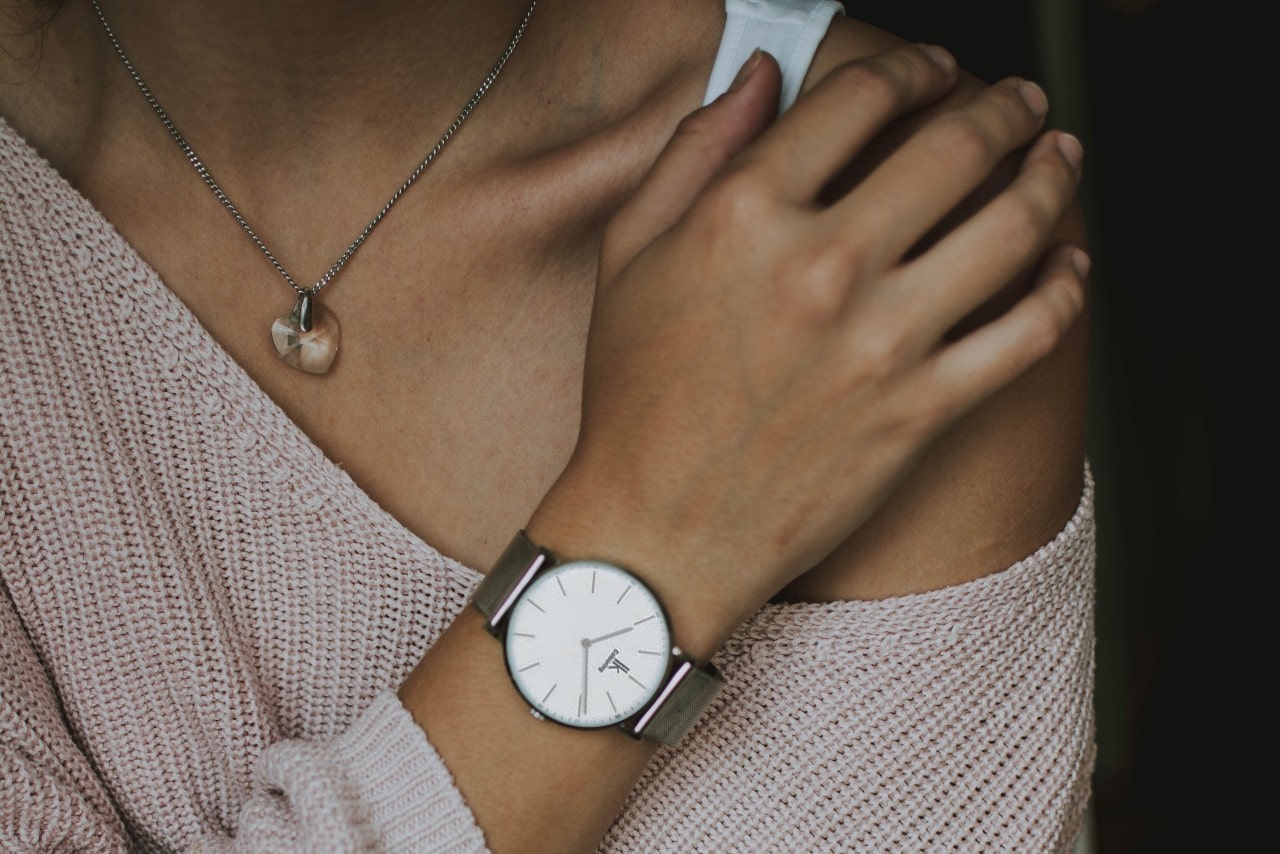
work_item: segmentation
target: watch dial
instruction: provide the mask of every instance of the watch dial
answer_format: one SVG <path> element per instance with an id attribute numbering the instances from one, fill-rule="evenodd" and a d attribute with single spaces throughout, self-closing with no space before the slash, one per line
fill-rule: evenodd
<path id="1" fill-rule="evenodd" d="M 508 669 L 520 692 L 539 713 L 558 722 L 579 727 L 601 727 L 619 723 L 637 712 L 659 689 L 668 664 L 672 640 L 665 613 L 651 591 L 630 573 L 608 564 L 586 561 L 563 564 L 539 576 L 527 589 L 510 613 L 505 642 Z"/>

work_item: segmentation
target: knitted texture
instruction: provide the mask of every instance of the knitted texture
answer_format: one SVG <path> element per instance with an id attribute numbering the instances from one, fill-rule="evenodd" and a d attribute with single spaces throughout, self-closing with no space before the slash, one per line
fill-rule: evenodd
<path id="1" fill-rule="evenodd" d="M 467 601 L 479 574 L 443 556 L 399 524 L 320 451 L 229 356 L 99 213 L 5 124 L 0 121 L 0 583 L 0 850 L 479 850 L 484 837 L 438 756 L 393 690 Z M 739 630 L 716 659 L 730 685 L 682 748 L 660 750 L 600 847 L 607 851 L 1068 850 L 1081 823 L 1093 761 L 1093 486 L 1088 476 L 1075 517 L 1051 543 L 1005 571 L 945 590 L 877 602 L 768 605 Z"/>

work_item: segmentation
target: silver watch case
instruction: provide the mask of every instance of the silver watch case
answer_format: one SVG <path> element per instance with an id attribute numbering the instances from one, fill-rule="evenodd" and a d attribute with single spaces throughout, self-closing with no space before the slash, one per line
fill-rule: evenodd
<path id="1" fill-rule="evenodd" d="M 551 552 L 534 545 L 521 530 L 513 539 L 490 573 L 482 580 L 473 597 L 472 602 L 486 619 L 486 629 L 503 643 L 504 658 L 515 688 L 529 705 L 532 715 L 574 729 L 605 729 L 616 726 L 636 739 L 647 737 L 672 745 L 679 743 L 722 689 L 725 681 L 711 664 L 702 669 L 673 642 L 670 646 L 664 675 L 636 712 L 621 721 L 592 726 L 562 720 L 537 710 L 538 703 L 522 689 L 511 666 L 507 630 L 512 610 L 536 579 L 553 568 L 563 566 Z M 654 592 L 630 571 L 610 564 L 602 564 L 618 570 L 643 587 L 655 601 L 666 625 L 666 636 L 671 639 L 671 626 L 665 609 Z"/>

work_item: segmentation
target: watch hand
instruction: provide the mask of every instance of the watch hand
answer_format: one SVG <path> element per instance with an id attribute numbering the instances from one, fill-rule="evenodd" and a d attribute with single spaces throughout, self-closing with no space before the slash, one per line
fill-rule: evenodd
<path id="1" fill-rule="evenodd" d="M 598 642 L 623 634 L 627 633 L 633 630 L 634 626 L 630 626 L 623 629 L 618 630 L 584 642 L 587 645 L 592 645 Z"/>
<path id="2" fill-rule="evenodd" d="M 587 698 L 589 671 L 589 651 L 591 644 L 590 640 L 585 638 L 581 641 L 583 649 L 583 674 L 581 708 L 580 714 L 585 716 L 587 712 Z"/>

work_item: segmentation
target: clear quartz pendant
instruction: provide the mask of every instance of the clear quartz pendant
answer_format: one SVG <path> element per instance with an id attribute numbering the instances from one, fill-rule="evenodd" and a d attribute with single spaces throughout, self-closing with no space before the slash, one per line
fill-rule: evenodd
<path id="1" fill-rule="evenodd" d="M 272 325 L 272 339 L 277 352 L 286 364 L 303 371 L 316 374 L 324 374 L 329 370 L 337 354 L 339 339 L 339 326 L 335 316 L 322 305 L 312 300 L 311 294 L 300 294 L 290 314 L 279 317 Z"/>

